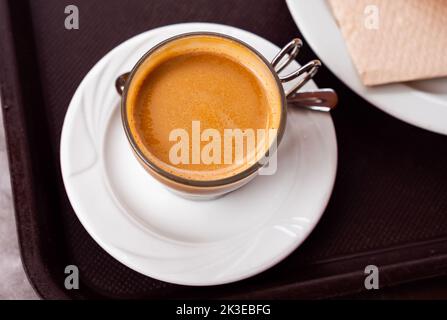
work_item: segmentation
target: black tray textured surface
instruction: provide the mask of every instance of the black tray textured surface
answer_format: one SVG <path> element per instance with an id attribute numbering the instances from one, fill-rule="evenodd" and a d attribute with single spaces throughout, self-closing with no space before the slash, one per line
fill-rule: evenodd
<path id="1" fill-rule="evenodd" d="M 155 27 L 182 22 L 215 22 L 234 26 L 256 33 L 280 46 L 300 34 L 282 0 L 197 0 L 187 1 L 165 0 L 137 1 L 42 0 L 16 1 L 0 0 L 0 73 L 3 108 L 18 229 L 23 261 L 29 277 L 39 294 L 45 298 L 220 298 L 319 298 L 363 291 L 364 269 L 370 263 L 380 268 L 380 285 L 385 286 L 447 274 L 447 137 L 410 126 L 381 112 L 353 93 L 324 67 L 315 79 L 319 87 L 332 87 L 339 93 L 340 105 L 333 115 L 339 146 L 339 166 L 333 195 L 320 223 L 302 246 L 280 264 L 257 276 L 234 284 L 212 287 L 189 287 L 170 284 L 151 279 L 129 269 L 112 258 L 96 244 L 81 225 L 71 207 L 66 195 L 61 177 L 59 162 L 60 135 L 65 114 L 72 96 L 84 76 L 103 55 L 128 38 Z M 81 290 L 64 290 L 64 267 L 71 263 L 80 268 Z M 78 5 L 80 17 L 80 30 L 65 30 L 65 6 Z M 306 61 L 317 57 L 306 44 L 297 60 Z"/>

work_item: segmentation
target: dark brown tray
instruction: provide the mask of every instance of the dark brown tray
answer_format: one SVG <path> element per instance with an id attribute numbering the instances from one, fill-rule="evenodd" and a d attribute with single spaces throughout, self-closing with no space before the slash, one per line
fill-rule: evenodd
<path id="1" fill-rule="evenodd" d="M 283 1 L 254 0 L 132 1 L 48 0 L 16 1 L 0 0 L 0 71 L 3 108 L 18 230 L 23 262 L 30 280 L 40 295 L 45 298 L 194 298 L 317 298 L 342 295 L 364 290 L 364 267 L 369 264 L 380 266 L 380 287 L 447 274 L 447 137 L 428 132 L 408 125 L 381 112 L 351 92 L 324 67 L 315 79 L 320 86 L 336 88 L 340 97 L 340 107 L 333 114 L 339 145 L 339 168 L 333 196 L 319 225 L 302 246 L 283 262 L 266 272 L 247 280 L 223 286 L 202 288 L 168 284 L 138 274 L 113 259 L 96 244 L 80 224 L 69 203 L 63 186 L 59 165 L 59 146 L 62 123 L 70 100 L 79 83 L 92 66 L 112 48 L 134 35 L 159 26 L 188 21 L 203 21 L 227 24 L 257 33 L 280 46 L 299 34 Z M 76 264 L 80 270 L 81 285 L 79 290 L 64 290 L 64 266 Z M 69 31 L 64 28 L 64 7 L 70 4 L 78 5 L 80 13 L 80 29 Z M 306 45 L 299 58 L 305 61 L 316 57 Z"/>

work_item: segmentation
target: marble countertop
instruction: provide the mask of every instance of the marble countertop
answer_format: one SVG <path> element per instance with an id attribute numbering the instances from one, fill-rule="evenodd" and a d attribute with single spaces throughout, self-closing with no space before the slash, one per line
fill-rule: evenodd
<path id="1" fill-rule="evenodd" d="M 12 199 L 10 179 L 7 157 L 2 113 L 0 110 L 0 299 L 39 299 L 31 286 L 27 278 L 23 268 L 20 256 L 16 230 L 15 220 Z"/>

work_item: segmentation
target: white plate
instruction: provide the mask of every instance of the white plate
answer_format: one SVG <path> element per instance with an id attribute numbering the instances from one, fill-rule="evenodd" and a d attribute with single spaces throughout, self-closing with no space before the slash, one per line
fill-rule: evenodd
<path id="1" fill-rule="evenodd" d="M 387 113 L 410 124 L 438 133 L 447 134 L 447 78 L 388 85 L 372 88 L 368 88 L 363 85 L 352 62 L 342 34 L 337 25 L 326 0 L 287 0 L 288 7 L 297 25 L 307 42 L 328 68 L 341 80 L 354 91 L 368 101 Z"/>
<path id="2" fill-rule="evenodd" d="M 117 76 L 129 70 L 146 51 L 160 41 L 177 34 L 193 31 L 213 31 L 233 36 L 251 44 L 270 60 L 280 48 L 254 34 L 228 26 L 200 23 L 167 26 L 143 33 L 123 43 L 101 59 L 85 77 L 73 97 L 66 115 L 61 138 L 61 163 L 63 179 L 69 199 L 81 223 L 102 248 L 125 265 L 148 276 L 168 282 L 190 285 L 216 285 L 240 280 L 261 272 L 276 264 L 297 248 L 317 224 L 326 206 L 332 190 L 336 172 L 337 154 L 336 138 L 332 120 L 329 114 L 290 109 L 285 136 L 278 150 L 278 170 L 274 176 L 260 176 L 243 188 L 217 200 L 200 202 L 183 199 L 171 193 L 147 174 L 134 157 L 126 139 L 121 123 L 118 104 L 120 99 L 114 88 L 114 82 Z M 307 89 L 317 88 L 314 83 L 309 83 Z"/>

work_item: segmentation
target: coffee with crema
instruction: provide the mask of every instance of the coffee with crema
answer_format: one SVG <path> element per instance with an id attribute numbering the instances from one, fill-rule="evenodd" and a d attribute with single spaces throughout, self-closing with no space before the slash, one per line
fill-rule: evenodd
<path id="1" fill-rule="evenodd" d="M 134 74 L 126 95 L 128 125 L 135 142 L 146 158 L 156 166 L 174 175 L 192 180 L 206 181 L 224 179 L 235 175 L 245 170 L 263 155 L 259 150 L 265 150 L 271 142 L 272 136 L 256 135 L 256 145 L 246 144 L 243 149 L 243 161 L 236 161 L 235 137 L 229 138 L 234 143 L 228 144 L 224 143 L 230 129 L 239 130 L 243 133 L 252 132 L 256 134 L 261 130 L 278 129 L 281 117 L 281 91 L 270 69 L 258 56 L 237 42 L 230 39 L 208 35 L 199 35 L 177 39 L 154 51 L 140 66 Z M 178 131 L 188 133 L 187 150 L 177 150 L 186 161 L 172 161 L 173 146 L 179 143 L 180 136 L 174 134 Z M 214 161 L 205 161 L 200 155 L 204 153 L 213 157 Z M 214 146 L 221 145 L 221 150 L 209 148 L 210 141 L 214 139 Z M 209 134 L 209 128 L 220 134 L 220 138 Z"/>

